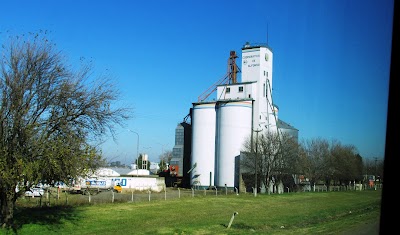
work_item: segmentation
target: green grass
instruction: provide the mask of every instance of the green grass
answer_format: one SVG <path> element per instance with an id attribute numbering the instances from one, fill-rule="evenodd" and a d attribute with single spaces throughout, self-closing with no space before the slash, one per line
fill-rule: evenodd
<path id="1" fill-rule="evenodd" d="M 16 227 L 15 231 L 5 230 L 0 230 L 0 234 L 79 234 L 338 234 L 366 223 L 379 222 L 381 198 L 381 190 L 370 190 L 366 191 L 351 191 L 307 193 L 295 193 L 276 195 L 266 195 L 260 194 L 256 197 L 250 194 L 210 196 L 212 195 L 181 198 L 166 200 L 143 201 L 136 203 L 128 202 L 72 206 L 32 207 L 20 207 L 16 212 L 15 221 Z M 232 224 L 231 228 L 227 228 L 233 212 L 238 212 Z"/>

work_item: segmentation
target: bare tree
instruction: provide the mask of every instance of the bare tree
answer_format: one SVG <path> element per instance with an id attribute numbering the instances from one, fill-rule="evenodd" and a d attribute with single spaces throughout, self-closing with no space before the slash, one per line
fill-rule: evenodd
<path id="1" fill-rule="evenodd" d="M 172 156 L 172 151 L 166 151 L 162 153 L 159 158 L 160 158 L 159 167 L 161 168 L 159 169 L 160 171 L 167 170 L 167 164 L 169 164 L 171 160 L 173 155 Z"/>
<path id="2" fill-rule="evenodd" d="M 305 176 L 309 181 L 311 187 L 317 183 L 322 182 L 329 187 L 331 183 L 343 185 L 347 185 L 352 182 L 361 180 L 362 172 L 362 159 L 353 145 L 344 145 L 334 139 L 331 143 L 322 138 L 311 139 L 300 144 L 293 138 L 289 135 L 284 133 L 272 133 L 266 132 L 258 136 L 253 134 L 253 141 L 249 138 L 245 143 L 242 151 L 241 168 L 243 179 L 247 184 L 256 185 L 260 182 L 262 187 L 266 187 L 269 194 L 272 185 L 275 185 L 281 181 L 285 187 L 294 187 L 297 182 L 294 179 L 297 174 Z M 376 168 L 373 161 L 367 161 L 364 168 L 371 172 Z"/>
<path id="3" fill-rule="evenodd" d="M 305 176 L 310 180 L 310 184 L 313 185 L 320 180 L 324 180 L 328 177 L 333 175 L 333 173 L 329 167 L 329 162 L 330 154 L 329 143 L 327 140 L 320 138 L 315 138 L 317 139 L 312 139 L 305 142 L 303 144 L 304 151 L 302 155 L 302 168 Z"/>
<path id="4" fill-rule="evenodd" d="M 243 157 L 241 160 L 242 173 L 243 172 L 248 174 L 253 173 L 255 178 L 253 181 L 258 188 L 257 184 L 258 185 L 267 189 L 269 193 L 270 182 L 271 182 L 273 174 L 276 172 L 280 158 L 279 155 L 279 150 L 281 143 L 280 136 L 276 133 L 265 131 L 263 134 L 253 136 L 253 141 L 251 137 L 245 141 L 242 152 L 243 152 Z M 257 183 L 260 181 L 260 184 Z"/>
<path id="5" fill-rule="evenodd" d="M 279 159 L 276 163 L 276 166 L 274 172 L 274 178 L 277 180 L 282 182 L 284 186 L 291 188 L 295 187 L 295 182 L 294 178 L 296 174 L 297 174 L 301 171 L 299 161 L 300 163 L 300 156 L 301 147 L 296 139 L 287 133 L 280 133 L 280 141 L 281 143 L 279 149 L 279 153 L 278 155 Z"/>
<path id="6" fill-rule="evenodd" d="M 16 199 L 34 185 L 40 182 L 50 184 L 57 181 L 66 182 L 104 163 L 99 151 L 92 143 L 109 132 L 114 136 L 115 125 L 123 125 L 123 121 L 129 118 L 128 109 L 122 108 L 111 109 L 111 104 L 118 99 L 118 92 L 108 78 L 98 79 L 92 79 L 92 70 L 91 66 L 85 66 L 76 72 L 67 66 L 61 52 L 55 51 L 53 44 L 40 34 L 30 34 L 25 37 L 12 37 L 9 44 L 2 46 L 0 66 L 0 122 L 0 206 L 1 210 L 0 221 L 3 227 L 9 227 L 12 223 Z"/>
<path id="7" fill-rule="evenodd" d="M 376 180 L 383 181 L 384 172 L 383 171 L 384 167 L 384 163 L 383 158 L 373 157 L 375 158 L 370 158 L 364 159 L 363 164 L 363 171 L 362 169 L 363 174 L 365 177 L 373 175 L 376 177 Z"/>
<path id="8" fill-rule="evenodd" d="M 305 175 L 310 181 L 311 185 L 320 182 L 324 182 L 329 187 L 331 183 L 343 185 L 347 185 L 352 181 L 360 180 L 362 173 L 362 159 L 353 145 L 344 145 L 339 142 L 341 141 L 333 140 L 330 144 L 327 140 L 320 138 L 307 141 L 303 144 L 303 151 L 301 151 L 299 164 L 301 173 Z"/>

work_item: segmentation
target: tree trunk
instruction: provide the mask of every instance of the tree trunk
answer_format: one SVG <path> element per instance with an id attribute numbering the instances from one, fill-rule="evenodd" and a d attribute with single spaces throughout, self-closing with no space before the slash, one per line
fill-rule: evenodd
<path id="1" fill-rule="evenodd" d="M 1 203 L 1 213 L 0 218 L 1 226 L 2 228 L 6 228 L 11 226 L 13 222 L 14 211 L 15 203 L 15 197 L 16 193 L 11 191 L 12 192 L 7 192 L 6 190 L 2 189 L 0 193 Z"/>
<path id="2" fill-rule="evenodd" d="M 266 181 L 265 184 L 267 188 L 267 190 L 268 196 L 271 192 L 270 187 L 271 181 L 269 177 L 266 177 Z"/>

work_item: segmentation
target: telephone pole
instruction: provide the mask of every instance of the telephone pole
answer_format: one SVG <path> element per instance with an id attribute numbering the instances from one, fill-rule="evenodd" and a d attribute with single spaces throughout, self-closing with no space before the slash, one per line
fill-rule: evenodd
<path id="1" fill-rule="evenodd" d="M 262 131 L 261 129 L 256 129 L 258 130 L 254 130 L 252 131 L 256 132 L 256 138 L 255 155 L 255 184 L 254 195 L 256 198 L 257 194 L 258 187 L 257 184 L 257 166 L 258 150 L 258 133 Z"/>
<path id="2" fill-rule="evenodd" d="M 374 180 L 376 185 L 377 175 L 377 162 L 378 160 L 376 156 L 375 159 L 375 168 L 374 177 L 375 179 Z"/>

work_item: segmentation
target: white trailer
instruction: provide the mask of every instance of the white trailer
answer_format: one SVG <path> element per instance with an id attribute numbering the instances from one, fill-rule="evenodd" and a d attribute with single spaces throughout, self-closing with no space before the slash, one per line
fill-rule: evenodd
<path id="1" fill-rule="evenodd" d="M 114 186 L 114 184 L 111 179 L 103 178 L 85 178 L 87 179 L 80 178 L 82 179 L 75 180 L 72 184 L 70 188 L 68 189 L 70 193 L 78 193 L 87 194 L 88 192 L 93 193 L 99 193 L 97 192 L 112 190 Z"/>

